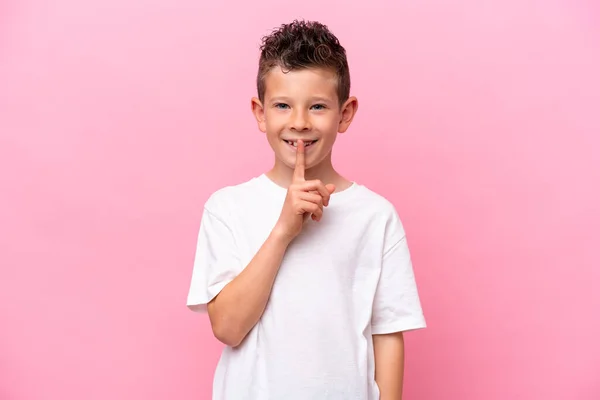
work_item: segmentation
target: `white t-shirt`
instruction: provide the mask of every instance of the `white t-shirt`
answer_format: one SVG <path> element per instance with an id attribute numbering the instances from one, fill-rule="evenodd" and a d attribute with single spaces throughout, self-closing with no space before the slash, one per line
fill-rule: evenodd
<path id="1" fill-rule="evenodd" d="M 383 197 L 355 182 L 347 189 L 333 194 L 320 222 L 308 219 L 301 233 L 289 246 L 275 280 L 269 300 L 262 316 L 240 345 L 234 348 L 225 347 L 215 372 L 213 390 L 213 400 L 352 400 L 379 400 L 379 390 L 374 380 L 374 359 L 372 335 L 418 329 L 426 326 L 415 281 L 404 229 L 393 205 Z M 268 236 L 280 215 L 286 191 L 263 174 L 243 183 L 217 190 L 206 202 L 200 228 L 187 304 L 193 311 L 206 312 L 206 304 L 249 263 Z"/>

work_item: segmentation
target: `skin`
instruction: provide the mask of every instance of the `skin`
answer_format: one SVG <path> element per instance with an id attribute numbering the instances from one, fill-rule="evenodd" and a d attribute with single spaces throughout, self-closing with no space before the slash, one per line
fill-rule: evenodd
<path id="1" fill-rule="evenodd" d="M 221 291 L 208 305 L 208 311 L 214 335 L 218 340 L 232 347 L 238 346 L 259 320 L 265 309 L 277 273 L 288 246 L 301 231 L 306 217 L 319 222 L 333 192 L 346 190 L 352 183 L 336 171 L 332 164 L 332 150 L 338 134 L 346 132 L 358 108 L 357 98 L 351 97 L 340 105 L 337 95 L 337 81 L 335 73 L 326 69 L 315 68 L 284 72 L 277 66 L 266 75 L 266 90 L 263 103 L 257 97 L 251 100 L 252 110 L 260 130 L 264 133 L 274 153 L 274 165 L 266 174 L 275 183 L 287 189 L 287 194 L 278 220 L 269 236 L 246 268 Z M 379 387 L 382 400 L 401 400 L 404 363 L 404 345 L 402 333 L 384 335 L 374 335 L 375 369 L 375 379 Z M 294 139 L 298 144 L 296 149 L 285 141 Z"/>
<path id="2" fill-rule="evenodd" d="M 331 157 L 333 147 L 338 135 L 346 132 L 349 127 L 358 108 L 358 103 L 356 97 L 351 97 L 340 105 L 337 94 L 337 78 L 333 71 L 315 68 L 284 72 L 277 66 L 266 75 L 266 89 L 263 103 L 257 98 L 252 99 L 252 110 L 257 121 L 259 130 L 265 133 L 268 142 L 273 150 L 275 158 L 274 166 L 266 175 L 284 188 L 291 184 L 294 165 L 295 153 L 282 139 L 318 139 L 317 143 L 307 148 L 305 177 L 309 180 L 317 179 L 332 184 L 340 191 L 349 187 L 351 182 L 339 174 L 333 167 Z"/>
<path id="3" fill-rule="evenodd" d="M 375 364 L 375 380 L 380 390 L 380 400 L 402 400 L 404 369 L 404 338 L 402 332 L 387 334 L 373 335 L 373 340 Z"/>

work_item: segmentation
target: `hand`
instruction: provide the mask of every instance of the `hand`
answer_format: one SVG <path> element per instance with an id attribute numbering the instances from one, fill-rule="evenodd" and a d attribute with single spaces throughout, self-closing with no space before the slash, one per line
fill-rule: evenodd
<path id="1" fill-rule="evenodd" d="M 320 221 L 323 214 L 323 207 L 328 206 L 331 194 L 335 191 L 335 186 L 331 184 L 325 185 L 319 180 L 305 181 L 305 161 L 304 144 L 302 140 L 298 140 L 295 166 L 292 183 L 289 187 L 279 219 L 276 226 L 285 236 L 291 240 L 301 232 L 304 221 L 310 216 L 315 221 Z"/>

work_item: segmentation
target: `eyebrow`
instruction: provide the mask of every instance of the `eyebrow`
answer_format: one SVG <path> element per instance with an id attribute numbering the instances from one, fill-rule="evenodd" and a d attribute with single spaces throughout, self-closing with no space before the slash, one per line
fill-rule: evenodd
<path id="1" fill-rule="evenodd" d="M 279 97 L 274 97 L 269 100 L 272 102 L 289 102 L 290 99 L 287 97 L 277 96 Z"/>
<path id="2" fill-rule="evenodd" d="M 327 97 L 321 96 L 315 96 L 310 98 L 311 101 L 316 101 L 325 102 L 327 103 L 334 102 L 334 100 Z M 290 102 L 291 99 L 288 97 L 282 96 L 278 96 L 270 99 L 271 102 Z"/>
<path id="3" fill-rule="evenodd" d="M 320 96 L 316 96 L 312 98 L 315 101 L 329 102 L 333 102 L 334 100 L 327 97 Z"/>

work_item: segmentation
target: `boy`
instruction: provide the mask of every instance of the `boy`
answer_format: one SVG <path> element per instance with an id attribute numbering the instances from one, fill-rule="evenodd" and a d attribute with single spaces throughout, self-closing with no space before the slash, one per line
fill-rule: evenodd
<path id="1" fill-rule="evenodd" d="M 345 51 L 333 34 L 321 23 L 293 21 L 263 39 L 257 82 L 258 98 L 252 98 L 252 110 L 274 153 L 274 165 L 271 170 L 246 182 L 218 190 L 205 202 L 187 304 L 192 310 L 207 312 L 216 338 L 226 345 L 215 372 L 213 400 L 299 400 L 318 399 L 401 400 L 404 359 L 403 331 L 424 328 L 425 324 L 403 227 L 392 204 L 367 188 L 343 177 L 332 166 L 331 153 L 337 134 L 347 130 L 357 110 L 357 98 L 349 96 L 350 80 Z"/>

